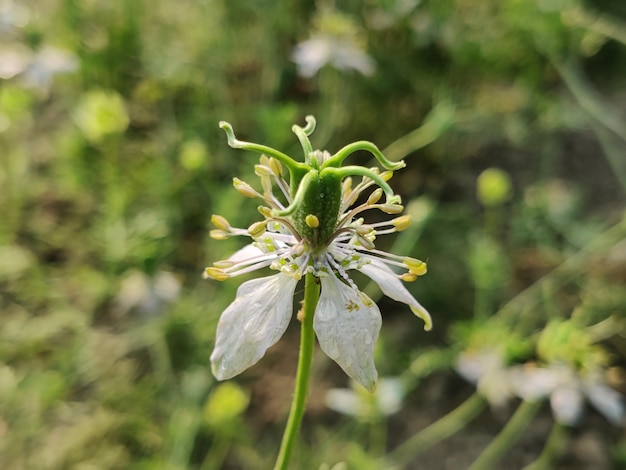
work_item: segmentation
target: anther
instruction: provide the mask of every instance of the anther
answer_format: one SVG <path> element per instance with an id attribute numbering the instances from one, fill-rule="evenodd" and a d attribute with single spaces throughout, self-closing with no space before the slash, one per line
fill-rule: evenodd
<path id="1" fill-rule="evenodd" d="M 215 229 L 210 231 L 210 237 L 216 240 L 226 240 L 230 236 L 229 232 L 219 229 Z"/>
<path id="2" fill-rule="evenodd" d="M 227 219 L 222 216 L 215 214 L 211 216 L 211 221 L 217 228 L 225 231 L 229 231 L 231 227 L 231 226 L 227 220 Z"/>
<path id="3" fill-rule="evenodd" d="M 283 170 L 282 166 L 280 162 L 274 158 L 270 158 L 269 161 L 269 166 L 275 176 L 282 177 L 283 171 Z"/>
<path id="4" fill-rule="evenodd" d="M 260 214 L 267 218 L 272 218 L 272 209 L 266 206 L 259 206 L 257 209 Z"/>
<path id="5" fill-rule="evenodd" d="M 406 257 L 401 261 L 409 268 L 409 272 L 418 276 L 426 274 L 427 270 L 427 264 L 424 262 L 414 258 Z"/>
<path id="6" fill-rule="evenodd" d="M 356 228 L 356 232 L 360 235 L 365 235 L 369 234 L 374 230 L 372 226 L 368 225 L 361 225 Z"/>
<path id="7" fill-rule="evenodd" d="M 405 215 L 400 217 L 399 217 L 391 221 L 392 225 L 396 228 L 397 231 L 402 231 L 408 228 L 411 222 L 411 218 L 410 215 Z"/>
<path id="8" fill-rule="evenodd" d="M 388 170 L 381 173 L 380 176 L 385 182 L 389 181 L 393 176 L 393 171 Z"/>
<path id="9" fill-rule="evenodd" d="M 263 235 L 266 231 L 266 226 L 267 222 L 265 221 L 254 222 L 248 229 L 248 232 L 252 238 L 257 238 Z"/>
<path id="10" fill-rule="evenodd" d="M 388 204 L 383 204 L 379 206 L 381 210 L 385 213 L 392 215 L 399 214 L 404 210 L 403 206 L 399 204 L 390 204 L 386 203 Z"/>
<path id="11" fill-rule="evenodd" d="M 381 198 L 383 194 L 383 192 L 382 188 L 378 188 L 374 191 L 373 191 L 367 200 L 367 205 L 372 205 L 377 203 Z"/>
<path id="12" fill-rule="evenodd" d="M 259 164 L 258 164 L 254 166 L 255 170 L 255 174 L 260 177 L 263 176 L 272 176 L 271 169 L 263 165 Z"/>
<path id="13" fill-rule="evenodd" d="M 258 194 L 250 185 L 235 177 L 233 180 L 233 185 L 237 191 L 246 197 L 250 198 L 254 198 L 258 196 Z"/>
<path id="14" fill-rule="evenodd" d="M 228 280 L 230 276 L 226 273 L 220 269 L 216 268 L 209 267 L 204 270 L 203 276 L 206 280 L 206 278 L 211 278 L 218 281 L 223 281 Z"/>

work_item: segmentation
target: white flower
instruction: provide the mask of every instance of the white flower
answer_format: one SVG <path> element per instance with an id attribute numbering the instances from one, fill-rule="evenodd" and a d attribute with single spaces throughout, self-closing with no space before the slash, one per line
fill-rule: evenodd
<path id="1" fill-rule="evenodd" d="M 292 60 L 298 65 L 298 73 L 305 78 L 311 78 L 322 68 L 327 64 L 339 70 L 345 70 L 352 69 L 357 71 L 366 76 L 372 75 L 375 69 L 375 63 L 372 58 L 352 43 L 342 39 L 327 35 L 321 34 L 313 37 L 296 45 L 292 55 Z"/>
<path id="2" fill-rule="evenodd" d="M 388 214 L 399 214 L 404 210 L 386 182 L 391 176 L 391 171 L 381 174 L 377 170 L 358 167 L 336 167 L 354 148 L 348 146 L 334 156 L 324 152 L 311 152 L 307 157 L 308 165 L 293 164 L 289 171 L 302 171 L 298 188 L 292 188 L 283 175 L 283 167 L 277 159 L 262 155 L 256 170 L 263 188 L 262 195 L 240 179 L 234 178 L 235 189 L 246 196 L 261 198 L 267 206 L 258 209 L 265 218 L 246 229 L 233 228 L 223 216 L 213 216 L 212 221 L 217 228 L 210 233 L 213 238 L 222 239 L 232 236 L 249 236 L 254 241 L 226 260 L 216 262 L 205 270 L 205 276 L 221 281 L 266 267 L 279 272 L 274 275 L 245 282 L 238 289 L 235 301 L 224 311 L 218 324 L 215 348 L 211 356 L 214 375 L 221 380 L 231 378 L 259 361 L 267 349 L 278 341 L 286 329 L 292 316 L 294 292 L 298 281 L 308 272 L 320 279 L 321 293 L 314 315 L 313 324 L 321 349 L 353 379 L 369 390 L 374 388 L 377 377 L 374 361 L 374 350 L 382 322 L 380 311 L 375 303 L 360 291 L 348 274 L 349 270 L 358 270 L 376 282 L 388 297 L 408 305 L 413 312 L 425 321 L 425 329 L 431 329 L 431 319 L 428 313 L 402 284 L 401 280 L 412 281 L 426 272 L 426 263 L 413 258 L 398 256 L 376 249 L 374 243 L 377 236 L 402 230 L 409 225 L 409 216 L 400 216 L 391 220 L 366 224 L 360 214 L 367 210 L 378 209 Z M 236 140 L 229 125 L 224 123 L 231 146 L 271 152 L 289 166 L 288 158 L 275 150 Z M 309 127 L 294 129 L 306 151 L 308 140 L 304 141 L 315 125 L 308 119 Z M 353 189 L 351 177 L 345 174 L 360 175 L 362 180 Z M 370 192 L 366 201 L 353 207 L 365 191 Z M 383 164 L 394 169 L 404 166 L 383 160 Z M 332 201 L 335 182 L 333 178 L 337 180 L 337 202 Z M 406 271 L 399 276 L 390 268 L 399 267 Z M 372 148 L 362 143 L 381 160 L 385 158 Z M 379 203 L 384 193 L 388 195 L 386 203 Z M 280 188 L 280 195 L 274 195 L 274 187 Z"/>
<path id="3" fill-rule="evenodd" d="M 625 424 L 626 410 L 622 396 L 616 391 L 605 384 L 599 372 L 593 372 L 582 376 L 578 374 L 570 367 L 564 364 L 559 364 L 547 367 L 523 366 L 513 368 L 510 372 L 510 379 L 517 396 L 527 400 L 535 400 L 549 396 L 551 407 L 557 421 L 570 426 L 575 425 L 582 415 L 585 396 L 596 409 L 615 425 Z"/>
<path id="4" fill-rule="evenodd" d="M 333 410 L 343 414 L 359 418 L 363 420 L 374 419 L 378 416 L 389 416 L 399 411 L 406 391 L 405 385 L 399 377 L 388 377 L 381 378 L 377 386 L 375 394 L 366 393 L 362 387 L 352 381 L 350 389 L 344 388 L 335 388 L 328 391 L 325 397 L 325 402 L 328 407 Z"/>
<path id="5" fill-rule="evenodd" d="M 509 379 L 509 370 L 506 365 L 505 359 L 499 348 L 494 347 L 492 348 L 485 348 L 479 351 L 473 350 L 462 352 L 458 357 L 455 366 L 458 373 L 466 380 L 471 383 L 476 385 L 478 390 L 487 400 L 491 405 L 497 408 L 504 406 L 509 399 L 513 396 L 513 387 Z"/>

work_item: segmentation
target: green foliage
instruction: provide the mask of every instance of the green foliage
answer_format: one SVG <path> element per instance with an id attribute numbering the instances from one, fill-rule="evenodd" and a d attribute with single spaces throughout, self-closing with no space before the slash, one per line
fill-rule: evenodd
<path id="1" fill-rule="evenodd" d="M 238 282 L 217 284 L 201 280 L 202 268 L 238 248 L 236 239 L 218 244 L 208 237 L 211 213 L 225 214 L 236 226 L 247 226 L 257 208 L 236 196 L 231 177 L 249 177 L 249 155 L 229 149 L 217 122 L 232 121 L 245 140 L 265 142 L 290 155 L 301 152 L 288 126 L 314 113 L 320 122 L 312 147 L 335 152 L 348 142 L 365 139 L 375 142 L 393 162 L 405 158 L 407 168 L 394 184 L 416 223 L 396 239 L 402 251 L 428 261 L 429 273 L 410 287 L 433 315 L 434 330 L 426 334 L 391 303 L 381 303 L 385 318 L 379 361 L 382 375 L 402 377 L 405 398 L 401 413 L 364 422 L 332 414 L 323 404 L 324 393 L 337 386 L 331 367 L 319 360 L 303 439 L 294 461 L 301 468 L 380 468 L 380 457 L 457 406 L 459 394 L 469 396 L 474 384 L 445 388 L 441 382 L 457 380 L 456 357 L 490 347 L 502 354 L 501 367 L 564 362 L 623 392 L 625 311 L 624 150 L 626 135 L 623 113 L 626 13 L 620 0 L 388 0 L 381 2 L 318 2 L 194 0 L 50 1 L 5 2 L 0 10 L 0 349 L 0 461 L 5 469 L 165 469 L 268 468 L 276 450 L 291 388 L 296 342 L 286 338 L 267 361 L 233 383 L 215 384 L 208 364 L 217 318 L 234 295 Z M 584 421 L 580 434 L 610 436 L 602 444 L 618 466 L 626 460 L 626 444 L 607 422 Z M 410 458 L 419 463 L 417 453 L 468 424 L 457 421 L 454 426 L 429 434 Z M 476 445 L 466 430 L 467 443 L 433 451 L 433 462 Z M 313 38 L 317 47 L 298 57 L 293 50 Z M 303 65 L 316 69 L 306 76 Z"/>

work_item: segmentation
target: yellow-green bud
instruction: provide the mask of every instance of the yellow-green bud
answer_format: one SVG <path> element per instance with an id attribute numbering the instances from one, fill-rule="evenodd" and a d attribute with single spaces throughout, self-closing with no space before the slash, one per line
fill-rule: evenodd
<path id="1" fill-rule="evenodd" d="M 477 197 L 480 203 L 487 207 L 494 207 L 502 204 L 510 198 L 512 189 L 512 184 L 508 173 L 498 168 L 488 168 L 481 173 L 477 180 Z"/>

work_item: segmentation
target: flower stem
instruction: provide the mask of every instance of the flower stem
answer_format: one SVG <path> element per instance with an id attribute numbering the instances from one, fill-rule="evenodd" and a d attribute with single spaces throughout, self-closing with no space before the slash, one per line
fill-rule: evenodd
<path id="1" fill-rule="evenodd" d="M 541 401 L 523 401 L 500 433 L 496 437 L 483 451 L 469 468 L 469 470 L 486 470 L 494 468 L 494 465 L 517 440 L 528 426 L 541 405 Z"/>
<path id="2" fill-rule="evenodd" d="M 522 469 L 525 470 L 549 470 L 554 467 L 554 463 L 558 457 L 562 454 L 567 443 L 567 428 L 562 424 L 555 422 L 546 444 L 540 456 L 532 463 Z"/>
<path id="3" fill-rule="evenodd" d="M 304 301 L 301 320 L 301 340 L 298 365 L 294 395 L 289 416 L 274 470 L 287 470 L 293 445 L 303 417 L 308 391 L 308 387 L 314 348 L 313 316 L 319 299 L 320 287 L 313 274 L 307 273 L 305 279 Z"/>
<path id="4" fill-rule="evenodd" d="M 475 393 L 459 406 L 448 414 L 416 434 L 410 438 L 390 453 L 387 458 L 396 465 L 401 466 L 408 464 L 410 460 L 414 458 L 419 454 L 454 434 L 479 415 L 486 405 L 485 399 L 479 393 Z"/>

